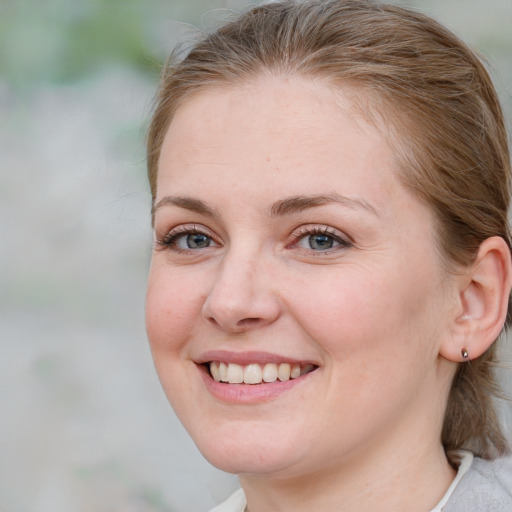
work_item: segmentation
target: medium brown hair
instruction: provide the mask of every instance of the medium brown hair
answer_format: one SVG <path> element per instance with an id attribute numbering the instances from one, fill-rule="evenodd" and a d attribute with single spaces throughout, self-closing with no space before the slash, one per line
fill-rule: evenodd
<path id="1" fill-rule="evenodd" d="M 154 202 L 160 151 L 164 136 L 177 108 L 192 95 L 206 88 L 244 83 L 264 74 L 293 75 L 324 79 L 335 86 L 357 88 L 370 103 L 369 117 L 377 115 L 393 134 L 390 138 L 404 184 L 429 205 L 434 214 L 439 251 L 447 267 L 452 270 L 473 262 L 480 244 L 490 236 L 500 236 L 510 245 L 507 215 L 510 191 L 510 158 L 505 124 L 496 93 L 485 67 L 469 48 L 449 31 L 430 18 L 407 9 L 366 0 L 307 0 L 303 2 L 287 1 L 257 7 L 200 40 L 183 60 L 172 58 L 164 69 L 155 109 L 148 134 L 148 175 Z M 494 343 L 483 356 L 468 363 L 460 364 L 448 398 L 442 434 L 444 449 L 467 448 L 484 457 L 490 458 L 509 450 L 499 424 L 493 401 L 499 390 L 493 372 L 496 359 L 496 348 Z M 511 318 L 509 306 L 507 326 Z"/>

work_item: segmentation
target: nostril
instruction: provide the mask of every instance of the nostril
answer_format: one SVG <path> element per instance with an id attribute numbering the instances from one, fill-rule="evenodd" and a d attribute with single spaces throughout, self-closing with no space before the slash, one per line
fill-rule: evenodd
<path id="1" fill-rule="evenodd" d="M 246 318 L 237 322 L 237 325 L 241 327 L 249 327 L 258 323 L 261 320 L 258 318 Z"/>

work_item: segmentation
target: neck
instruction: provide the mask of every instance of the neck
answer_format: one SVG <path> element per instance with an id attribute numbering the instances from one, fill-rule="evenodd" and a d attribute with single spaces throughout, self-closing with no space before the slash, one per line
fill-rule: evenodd
<path id="1" fill-rule="evenodd" d="M 307 474 L 290 478 L 277 478 L 273 479 L 247 476 L 240 477 L 248 502 L 248 512 L 261 512 L 271 510 L 278 512 L 298 512 L 315 510 L 343 512 L 380 512 L 384 510 L 392 510 L 396 512 L 404 512 L 412 510 L 426 512 L 432 509 L 444 494 L 455 476 L 455 472 L 448 462 L 440 444 L 437 448 L 421 455 L 416 452 L 414 458 L 402 452 L 391 455 L 377 454 L 369 464 L 361 463 L 359 457 L 335 468 L 326 468 L 321 473 Z"/>

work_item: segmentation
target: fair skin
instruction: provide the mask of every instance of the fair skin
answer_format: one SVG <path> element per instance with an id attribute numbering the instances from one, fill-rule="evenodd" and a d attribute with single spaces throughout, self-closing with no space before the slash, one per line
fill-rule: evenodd
<path id="1" fill-rule="evenodd" d="M 211 88 L 194 96 L 177 109 L 161 151 L 154 216 L 156 242 L 152 257 L 147 296 L 147 329 L 156 368 L 171 404 L 205 457 L 218 468 L 239 474 L 251 511 L 428 511 L 438 502 L 454 477 L 439 440 L 448 389 L 468 333 L 466 309 L 480 300 L 462 300 L 463 291 L 472 287 L 466 274 L 448 275 L 439 262 L 431 211 L 400 184 L 391 148 L 376 128 L 357 115 L 348 95 L 317 80 L 266 77 L 243 87 Z M 282 381 L 261 382 L 266 364 L 271 372 L 285 362 L 301 374 L 292 379 L 284 363 Z M 231 366 L 229 377 L 213 378 L 209 369 L 221 363 Z M 236 383 L 239 372 L 254 364 L 248 375 L 260 383 Z M 492 246 L 487 253 L 502 254 Z"/>

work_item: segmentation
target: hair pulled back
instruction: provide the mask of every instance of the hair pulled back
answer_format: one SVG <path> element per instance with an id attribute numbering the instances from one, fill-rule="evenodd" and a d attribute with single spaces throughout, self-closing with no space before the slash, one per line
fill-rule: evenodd
<path id="1" fill-rule="evenodd" d="M 297 75 L 326 80 L 335 87 L 348 87 L 360 92 L 370 105 L 369 117 L 377 115 L 389 129 L 399 171 L 404 184 L 429 205 L 434 214 L 439 251 L 447 268 L 451 270 L 472 263 L 482 242 L 490 236 L 500 236 L 511 246 L 507 217 L 509 204 L 511 172 L 506 127 L 497 96 L 487 71 L 475 54 L 453 34 L 430 18 L 404 8 L 382 4 L 369 0 L 308 0 L 304 2 L 286 1 L 256 7 L 198 42 L 183 60 L 172 58 L 164 69 L 155 109 L 148 133 L 148 175 L 154 202 L 160 150 L 168 127 L 177 108 L 190 97 L 206 88 L 247 83 L 264 74 L 283 76 Z M 480 358 L 460 365 L 451 388 L 443 424 L 442 441 L 446 450 L 466 448 L 483 457 L 490 458 L 507 451 L 508 447 L 499 425 L 493 399 L 499 391 L 493 372 L 497 349 L 495 344 Z M 506 325 L 511 321 L 510 306 Z"/>

